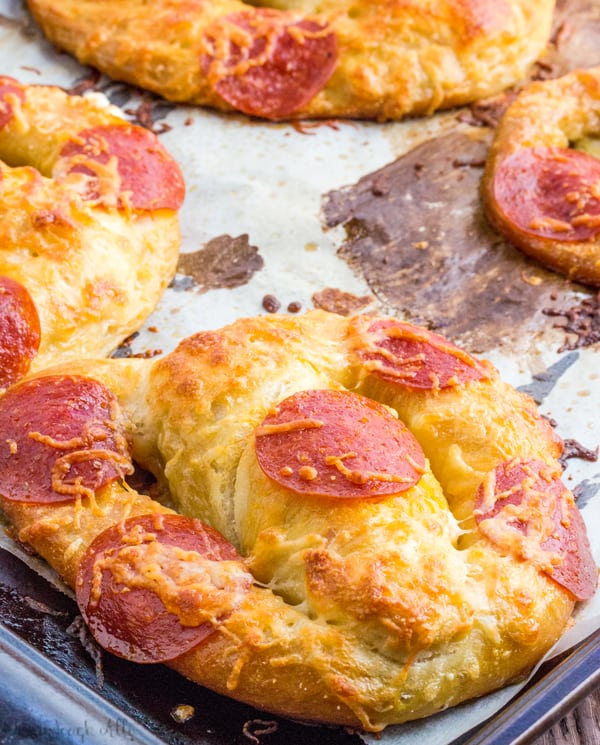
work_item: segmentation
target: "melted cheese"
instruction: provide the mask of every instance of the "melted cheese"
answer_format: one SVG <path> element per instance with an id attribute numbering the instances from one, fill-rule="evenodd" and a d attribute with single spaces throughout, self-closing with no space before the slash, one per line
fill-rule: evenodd
<path id="1" fill-rule="evenodd" d="M 331 27 L 327 25 L 323 28 L 310 30 L 298 25 L 299 21 L 306 21 L 305 17 L 299 14 L 287 14 L 285 25 L 281 23 L 281 16 L 252 16 L 249 31 L 226 17 L 219 18 L 209 27 L 202 41 L 208 55 L 211 59 L 207 73 L 208 80 L 214 87 L 223 78 L 232 77 L 242 77 L 254 68 L 263 67 L 272 58 L 276 45 L 283 34 L 288 33 L 296 44 L 302 45 L 308 39 L 324 38 L 332 33 Z M 264 45 L 260 53 L 256 53 L 256 40 L 264 40 Z M 236 52 L 234 64 L 232 50 Z"/>
<path id="2" fill-rule="evenodd" d="M 529 474 L 523 481 L 500 493 L 496 493 L 494 472 L 484 481 L 483 492 L 483 502 L 475 514 L 484 514 L 498 503 L 510 498 L 515 493 L 523 492 L 523 497 L 518 504 L 508 503 L 492 517 L 480 521 L 479 526 L 481 533 L 500 548 L 531 562 L 542 571 L 551 572 L 554 567 L 562 563 L 563 559 L 559 553 L 548 551 L 543 545 L 556 534 L 555 515 L 559 510 L 563 520 L 568 520 L 569 503 L 568 492 L 564 489 L 557 494 L 549 489 L 540 489 L 538 485 L 541 476 L 527 468 Z M 551 482 L 550 474 L 546 477 L 542 474 L 543 481 L 549 486 Z M 527 526 L 526 532 L 519 531 L 518 525 Z"/>
<path id="3" fill-rule="evenodd" d="M 148 533 L 139 534 L 117 550 L 106 552 L 95 561 L 90 600 L 91 607 L 98 603 L 102 592 L 102 572 L 110 571 L 113 583 L 132 589 L 142 589 L 153 593 L 159 598 L 168 612 L 177 616 L 182 625 L 195 627 L 207 622 L 215 625 L 232 611 L 239 606 L 251 582 L 251 577 L 239 561 L 216 561 L 208 559 L 195 552 L 164 544 Z"/>
<path id="4" fill-rule="evenodd" d="M 255 433 L 256 437 L 276 434 L 287 433 L 300 430 L 322 428 L 325 422 L 312 418 L 304 418 L 276 424 L 261 424 L 256 428 Z"/>
<path id="5" fill-rule="evenodd" d="M 92 205 L 96 204 L 115 208 L 130 205 L 131 197 L 121 189 L 122 180 L 118 168 L 118 158 L 114 155 L 110 156 L 105 164 L 84 153 L 78 153 L 73 155 L 59 159 L 54 166 L 53 173 L 54 178 L 73 187 L 77 188 L 82 198 Z M 92 175 L 72 172 L 75 167 L 81 167 L 91 171 Z"/>
<path id="6" fill-rule="evenodd" d="M 550 230 L 554 232 L 569 232 L 572 228 L 571 223 L 547 216 L 533 218 L 530 223 L 530 228 L 534 230 Z"/>

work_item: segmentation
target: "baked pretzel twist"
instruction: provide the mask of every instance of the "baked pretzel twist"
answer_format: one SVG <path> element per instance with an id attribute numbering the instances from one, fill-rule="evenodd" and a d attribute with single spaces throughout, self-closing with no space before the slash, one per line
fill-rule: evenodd
<path id="1" fill-rule="evenodd" d="M 60 366 L 16 384 L 0 400 L 0 500 L 19 540 L 30 544 L 75 588 L 81 612 L 98 642 L 112 652 L 139 662 L 164 662 L 198 683 L 263 709 L 300 719 L 380 730 L 389 724 L 422 717 L 484 693 L 526 674 L 562 633 L 577 601 L 592 596 L 598 579 L 581 516 L 561 478 L 560 442 L 531 399 L 503 383 L 493 365 L 476 359 L 435 334 L 399 321 L 367 315 L 350 319 L 316 310 L 303 316 L 263 316 L 193 335 L 165 358 L 86 361 Z M 128 442 L 136 462 L 151 470 L 172 495 L 176 511 L 132 489 L 123 478 L 132 468 Z"/>
<path id="2" fill-rule="evenodd" d="M 528 69 L 544 49 L 549 37 L 554 4 L 553 0 L 415 0 L 402 1 L 276 0 L 249 3 L 238 0 L 162 0 L 152 3 L 152 13 L 144 0 L 27 0 L 31 12 L 51 43 L 118 80 L 123 80 L 178 102 L 189 102 L 274 120 L 319 117 L 349 117 L 391 120 L 414 114 L 427 114 L 489 96 L 523 79 Z"/>
<path id="3" fill-rule="evenodd" d="M 180 243 L 178 212 L 185 194 L 181 171 L 153 133 L 124 120 L 93 98 L 68 95 L 56 86 L 24 86 L 12 78 L 0 77 L 0 390 L 28 372 L 73 356 L 98 356 L 110 353 L 124 338 L 138 328 L 156 304 L 174 274 Z"/>
<path id="4" fill-rule="evenodd" d="M 497 129 L 488 157 L 482 183 L 482 198 L 489 219 L 496 229 L 524 252 L 570 279 L 594 286 L 600 286 L 600 151 L 597 138 L 600 134 L 600 67 L 573 71 L 558 79 L 533 83 L 521 93 L 506 111 Z"/>

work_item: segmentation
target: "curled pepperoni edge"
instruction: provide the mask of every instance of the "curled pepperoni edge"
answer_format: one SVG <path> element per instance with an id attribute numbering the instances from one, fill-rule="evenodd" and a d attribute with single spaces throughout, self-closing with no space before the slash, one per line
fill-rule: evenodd
<path id="1" fill-rule="evenodd" d="M 32 361 L 38 353 L 41 339 L 41 331 L 39 315 L 35 304 L 27 289 L 20 283 L 10 277 L 0 276 L 0 390 L 6 388 L 15 383 L 28 372 Z"/>
<path id="2" fill-rule="evenodd" d="M 150 211 L 162 209 L 176 211 L 181 207 L 185 196 L 185 182 L 179 166 L 152 132 L 141 127 L 125 122 L 100 125 L 81 130 L 76 137 L 64 143 L 53 169 L 54 173 L 66 176 L 71 173 L 81 173 L 93 177 L 97 175 L 94 169 L 95 163 L 105 167 L 114 156 L 117 162 L 117 171 L 120 178 L 119 192 L 115 197 L 118 207 L 123 208 L 127 206 L 140 211 Z M 102 201 L 103 196 L 92 180 L 86 199 Z"/>
<path id="3" fill-rule="evenodd" d="M 481 362 L 442 336 L 420 327 L 398 321 L 385 319 L 371 323 L 367 329 L 358 332 L 362 342 L 357 352 L 365 369 L 389 383 L 406 388 L 418 390 L 441 390 L 456 387 L 470 382 L 490 379 L 490 370 Z M 382 333 L 385 338 L 377 339 Z"/>
<path id="4" fill-rule="evenodd" d="M 95 538 L 86 551 L 78 568 L 75 585 L 77 602 L 83 617 L 96 641 L 105 649 L 115 655 L 134 662 L 147 664 L 167 662 L 193 649 L 217 631 L 217 626 L 207 622 L 194 627 L 181 625 L 177 615 L 167 611 L 159 597 L 146 588 L 125 588 L 112 581 L 112 575 L 104 569 L 100 585 L 100 601 L 92 602 L 94 568 L 98 558 L 113 553 L 126 544 L 124 540 L 138 525 L 143 530 L 157 535 L 162 543 L 182 548 L 187 551 L 194 551 L 211 560 L 242 560 L 236 550 L 219 532 L 197 519 L 174 514 L 149 514 L 131 518 L 107 528 Z M 249 574 L 246 589 L 250 587 L 252 579 Z"/>
<path id="5" fill-rule="evenodd" d="M 234 69 L 239 51 L 230 48 L 230 57 L 224 60 L 217 60 L 216 54 L 206 53 L 202 59 L 202 66 L 214 89 L 229 105 L 245 114 L 272 120 L 280 120 L 292 115 L 304 106 L 323 89 L 335 70 L 338 57 L 338 44 L 337 35 L 333 29 L 319 21 L 308 18 L 303 19 L 287 18 L 287 14 L 270 8 L 256 8 L 251 11 L 233 13 L 220 19 L 213 30 L 209 28 L 205 34 L 205 44 L 209 50 L 215 46 L 213 35 L 217 38 L 224 23 L 236 24 L 251 34 L 259 19 L 272 19 L 278 25 L 276 41 L 272 45 L 269 56 L 263 64 L 251 65 L 245 72 L 228 74 L 222 68 Z M 291 27 L 309 35 L 298 42 L 290 32 Z M 251 49 L 244 62 L 261 53 L 262 49 L 256 51 Z M 255 37 L 254 43 L 260 45 L 263 37 Z M 216 74 L 212 71 L 220 66 L 221 70 Z"/>
<path id="6" fill-rule="evenodd" d="M 381 404 L 347 390 L 318 389 L 298 392 L 283 400 L 255 430 L 255 451 L 259 467 L 269 479 L 290 491 L 304 496 L 330 498 L 339 500 L 380 498 L 401 493 L 417 485 L 425 470 L 425 455 L 414 435 Z M 298 423 L 291 431 L 285 428 L 289 423 Z"/>
<path id="7" fill-rule="evenodd" d="M 600 180 L 600 160 L 585 152 L 567 148 L 536 146 L 517 150 L 501 160 L 495 168 L 492 185 L 492 193 L 496 208 L 510 231 L 509 238 L 526 242 L 527 236 L 543 240 L 570 243 L 592 240 L 600 234 L 600 197 L 588 195 L 594 199 L 592 203 L 594 211 L 587 223 L 584 215 L 571 214 L 566 221 L 554 207 L 567 201 L 566 197 L 570 193 L 574 205 L 576 193 L 572 189 L 576 183 L 569 183 L 569 192 L 565 193 L 565 179 L 571 178 L 584 185 Z M 557 188 L 539 184 L 545 168 Z M 559 190 L 562 197 L 560 201 L 555 198 Z M 572 224 L 574 219 L 578 221 L 577 225 Z"/>
<path id="8" fill-rule="evenodd" d="M 20 382 L 10 388 L 0 399 L 0 494 L 5 500 L 30 504 L 68 503 L 88 497 L 93 499 L 99 489 L 132 472 L 133 468 L 125 435 L 113 416 L 116 399 L 110 390 L 97 380 L 78 375 L 47 375 Z M 68 447 L 71 440 L 81 441 Z"/>
<path id="9" fill-rule="evenodd" d="M 541 545 L 541 549 L 551 555 L 559 555 L 562 561 L 550 569 L 540 568 L 543 572 L 559 585 L 565 589 L 578 601 L 588 600 L 595 593 L 598 583 L 598 570 L 592 554 L 585 523 L 577 506 L 570 498 L 570 493 L 558 475 L 552 475 L 551 480 L 541 474 L 549 469 L 548 464 L 532 459 L 526 460 L 512 459 L 502 463 L 494 469 L 494 497 L 502 491 L 510 490 L 510 495 L 502 500 L 496 498 L 494 504 L 483 510 L 485 496 L 485 482 L 480 486 L 475 499 L 474 511 L 476 522 L 487 536 L 483 523 L 502 512 L 504 505 L 521 503 L 525 496 L 524 490 L 518 488 L 525 478 L 530 478 L 532 473 L 539 477 L 536 483 L 543 481 L 545 489 L 553 491 L 558 501 L 559 508 L 554 515 L 555 530 L 553 534 L 547 537 Z M 514 533 L 526 534 L 526 525 L 514 526 Z M 527 560 L 520 551 L 512 551 L 519 559 Z M 515 547 L 512 541 L 509 546 Z"/>

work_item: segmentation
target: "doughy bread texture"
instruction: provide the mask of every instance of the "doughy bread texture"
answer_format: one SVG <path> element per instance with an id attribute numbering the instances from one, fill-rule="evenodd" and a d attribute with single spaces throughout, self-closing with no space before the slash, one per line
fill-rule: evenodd
<path id="1" fill-rule="evenodd" d="M 178 211 L 185 195 L 182 172 L 154 134 L 121 118 L 107 103 L 96 98 L 69 95 L 57 87 L 24 85 L 11 78 L 0 76 L 0 390 L 26 373 L 75 356 L 100 356 L 110 353 L 130 334 L 139 328 L 154 308 L 174 274 L 180 245 Z"/>
<path id="2" fill-rule="evenodd" d="M 139 662 L 164 662 L 199 684 L 262 709 L 299 719 L 375 730 L 431 714 L 523 677 L 564 632 L 576 603 L 593 595 L 598 578 L 581 516 L 561 477 L 561 442 L 531 400 L 502 381 L 494 368 L 427 330 L 375 315 L 347 318 L 315 310 L 302 316 L 267 316 L 240 320 L 223 329 L 198 333 L 162 359 L 83 360 L 59 366 L 15 384 L 0 400 L 0 500 L 16 536 L 48 560 L 76 590 L 81 611 L 96 639 L 112 652 Z M 133 490 L 124 478 L 131 469 L 131 456 L 170 490 L 175 510 Z"/>
<path id="3" fill-rule="evenodd" d="M 143 0 L 27 0 L 32 15 L 52 43 L 74 55 L 83 64 L 92 65 L 117 80 L 123 80 L 178 102 L 189 102 L 275 120 L 320 117 L 347 117 L 391 120 L 463 104 L 494 94 L 522 80 L 549 40 L 554 0 L 399 0 L 344 2 L 337 0 L 275 0 L 249 3 L 238 0 L 161 0 L 150 5 Z"/>
<path id="4" fill-rule="evenodd" d="M 489 220 L 496 229 L 525 253 L 570 279 L 600 288 L 600 124 L 600 67 L 576 70 L 560 78 L 533 83 L 521 92 L 502 117 L 490 149 L 482 182 L 482 199 Z"/>

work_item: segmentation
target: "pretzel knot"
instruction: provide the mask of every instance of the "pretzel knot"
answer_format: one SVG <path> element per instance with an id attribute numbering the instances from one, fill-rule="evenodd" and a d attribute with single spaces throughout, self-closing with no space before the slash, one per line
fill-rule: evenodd
<path id="1" fill-rule="evenodd" d="M 163 662 L 198 683 L 262 709 L 299 719 L 380 730 L 391 724 L 418 718 L 497 688 L 526 673 L 561 635 L 576 604 L 596 592 L 597 574 L 582 517 L 561 478 L 561 443 L 532 400 L 503 382 L 495 368 L 435 334 L 395 320 L 371 316 L 343 317 L 315 310 L 303 316 L 270 316 L 242 319 L 222 329 L 197 333 L 164 358 L 84 360 L 64 364 L 14 385 L 0 399 L 0 503 L 20 538 L 29 542 L 75 588 L 81 612 L 97 641 L 111 652 L 137 662 Z M 169 493 L 173 509 L 135 490 L 125 482 L 132 461 L 151 471 Z"/>

